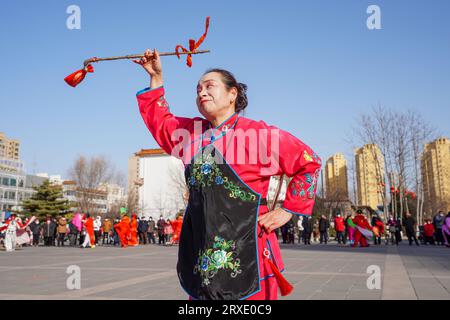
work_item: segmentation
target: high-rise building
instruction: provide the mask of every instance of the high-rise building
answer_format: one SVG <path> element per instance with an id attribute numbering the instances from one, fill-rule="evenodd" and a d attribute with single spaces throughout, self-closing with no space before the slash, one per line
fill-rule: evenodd
<path id="1" fill-rule="evenodd" d="M 0 132 L 0 158 L 11 160 L 19 160 L 19 148 L 20 144 L 19 140 L 12 139 L 8 139 L 5 134 L 6 133 Z"/>
<path id="2" fill-rule="evenodd" d="M 337 153 L 332 156 L 326 161 L 325 171 L 326 193 L 326 198 L 329 200 L 345 200 L 349 198 L 348 191 L 347 161 L 342 153 Z"/>
<path id="3" fill-rule="evenodd" d="M 374 144 L 367 144 L 362 147 L 355 150 L 355 163 L 358 201 L 358 205 L 371 207 L 372 209 L 376 210 L 378 205 L 383 205 L 382 193 L 385 173 L 384 160 L 380 150 L 378 146 Z"/>
<path id="4" fill-rule="evenodd" d="M 439 138 L 432 142 L 425 145 L 421 161 L 425 203 L 425 213 L 434 214 L 440 210 L 446 212 L 450 211 L 450 139 L 446 138 Z"/>
<path id="5" fill-rule="evenodd" d="M 4 133 L 0 131 L 0 171 L 4 172 L 15 173 L 19 173 L 23 171 L 23 164 L 20 160 L 19 155 L 19 149 L 20 141 L 12 139 L 8 139 Z"/>

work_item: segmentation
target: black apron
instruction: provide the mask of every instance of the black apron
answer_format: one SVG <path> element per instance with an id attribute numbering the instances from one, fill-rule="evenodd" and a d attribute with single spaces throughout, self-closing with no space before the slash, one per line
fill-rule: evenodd
<path id="1" fill-rule="evenodd" d="M 189 200 L 184 219 L 180 237 L 177 270 L 181 285 L 190 296 L 195 299 L 244 299 L 260 291 L 259 276 L 259 269 L 256 227 L 261 196 L 246 185 L 226 162 L 222 155 L 211 143 L 195 155 L 190 164 L 186 166 L 185 175 L 186 181 L 189 188 Z"/>

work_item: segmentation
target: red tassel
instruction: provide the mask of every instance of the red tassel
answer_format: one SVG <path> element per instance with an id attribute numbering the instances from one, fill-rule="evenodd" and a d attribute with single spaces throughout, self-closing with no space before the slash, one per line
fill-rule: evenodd
<path id="1" fill-rule="evenodd" d="M 83 81 L 87 73 L 90 72 L 90 73 L 94 72 L 94 68 L 90 64 L 85 67 L 85 68 L 78 70 L 75 72 L 71 74 L 64 79 L 66 83 L 73 87 L 75 87 L 82 81 Z"/>
<path id="2" fill-rule="evenodd" d="M 284 277 L 278 269 L 271 259 L 267 259 L 269 264 L 270 265 L 278 284 L 280 288 L 281 295 L 284 296 L 288 295 L 292 292 L 293 288 L 293 287 Z"/>

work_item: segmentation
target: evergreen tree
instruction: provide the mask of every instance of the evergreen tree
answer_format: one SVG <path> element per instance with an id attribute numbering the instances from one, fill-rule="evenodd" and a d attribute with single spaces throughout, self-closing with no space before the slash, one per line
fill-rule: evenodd
<path id="1" fill-rule="evenodd" d="M 49 180 L 45 180 L 43 184 L 37 187 L 32 188 L 37 191 L 31 198 L 23 201 L 22 206 L 25 210 L 36 216 L 40 217 L 44 217 L 48 215 L 55 217 L 59 215 L 63 215 L 68 212 L 70 206 L 68 200 L 63 199 L 62 187 L 53 185 L 50 184 Z"/>

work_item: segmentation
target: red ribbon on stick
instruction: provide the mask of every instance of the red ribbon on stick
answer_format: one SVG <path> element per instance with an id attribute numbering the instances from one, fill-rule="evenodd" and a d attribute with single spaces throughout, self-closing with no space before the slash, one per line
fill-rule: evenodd
<path id="1" fill-rule="evenodd" d="M 64 78 L 65 82 L 71 86 L 76 87 L 79 83 L 83 81 L 87 73 L 93 73 L 94 69 L 91 64 L 93 62 L 106 61 L 124 59 L 132 59 L 141 58 L 145 55 L 141 54 L 132 54 L 134 55 L 119 56 L 103 58 L 99 58 L 95 57 L 88 59 L 84 61 L 84 68 L 76 71 Z M 198 41 L 191 39 L 189 41 L 189 46 L 190 50 L 188 50 L 181 45 L 177 45 L 174 52 L 166 52 L 160 53 L 160 56 L 171 56 L 176 55 L 180 59 L 181 54 L 187 54 L 187 65 L 192 68 L 192 54 L 201 54 L 211 52 L 208 50 L 197 50 L 204 40 L 208 32 L 209 27 L 210 17 L 206 17 L 206 25 L 204 34 L 200 37 Z M 181 48 L 182 52 L 179 51 Z"/>
<path id="2" fill-rule="evenodd" d="M 208 32 L 209 26 L 210 18 L 209 15 L 206 19 L 206 22 L 205 31 L 198 41 L 193 40 L 195 39 L 190 39 L 189 42 L 189 50 L 188 50 L 184 47 L 181 45 L 177 45 L 175 49 L 178 58 L 180 59 L 180 54 L 179 49 L 181 49 L 183 53 L 189 52 L 196 52 L 196 51 L 200 46 L 203 42 Z M 188 67 L 192 67 L 192 55 L 188 53 L 187 58 L 187 65 Z"/>

